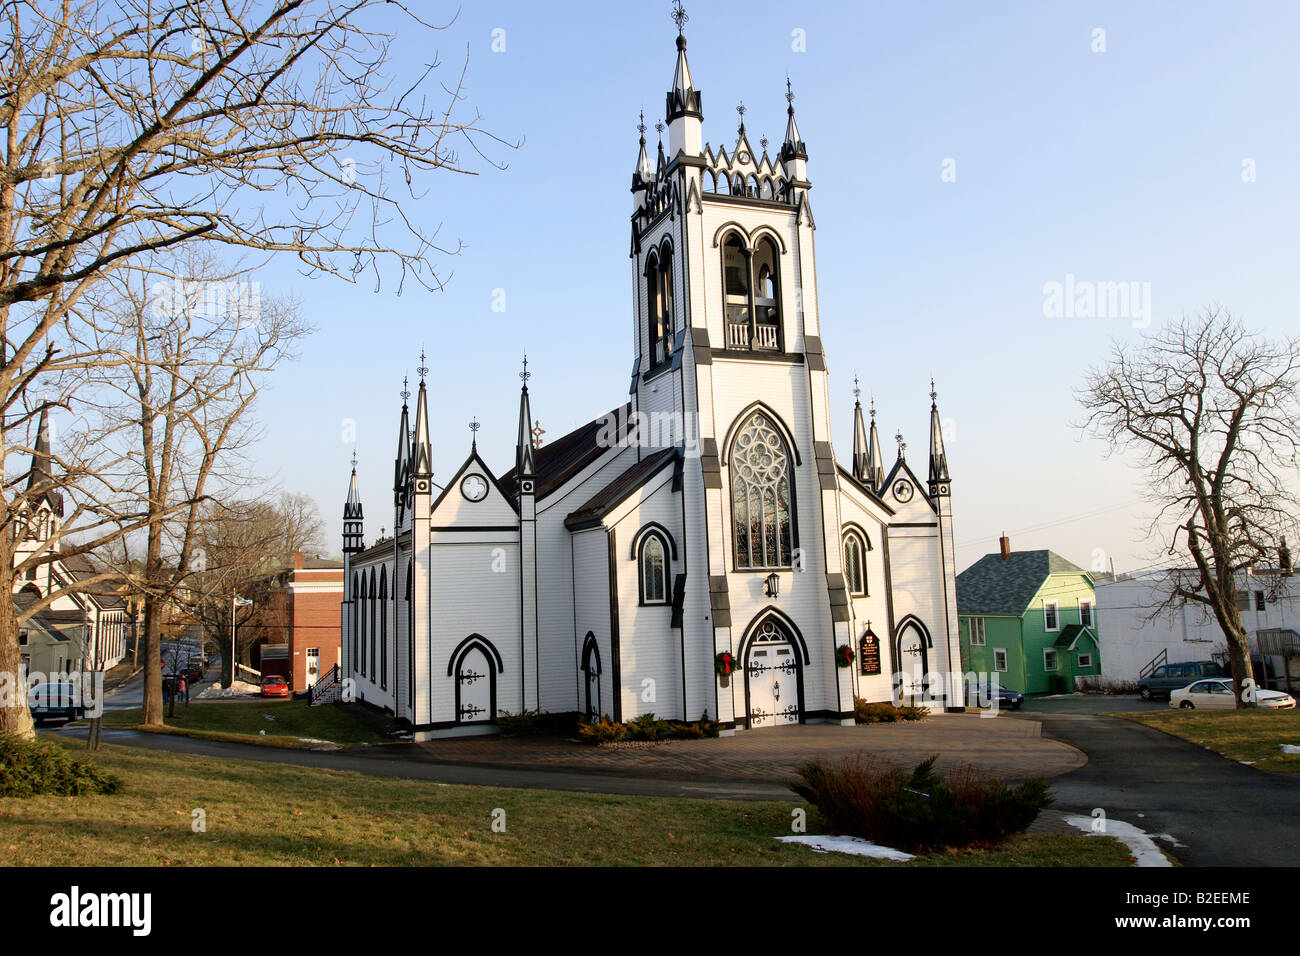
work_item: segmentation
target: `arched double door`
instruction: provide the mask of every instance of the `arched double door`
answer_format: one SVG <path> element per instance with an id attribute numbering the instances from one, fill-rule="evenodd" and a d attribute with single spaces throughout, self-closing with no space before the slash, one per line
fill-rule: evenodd
<path id="1" fill-rule="evenodd" d="M 779 618 L 770 614 L 760 620 L 747 636 L 743 659 L 747 721 L 747 726 L 756 729 L 801 723 L 803 718 L 803 664 L 800 647 L 789 627 Z"/>
<path id="2" fill-rule="evenodd" d="M 503 670 L 503 663 L 500 655 L 490 641 L 476 634 L 463 641 L 453 653 L 448 665 L 448 677 L 454 676 L 456 684 L 455 697 L 455 719 L 457 724 L 493 723 L 497 716 L 497 677 Z"/>
<path id="3" fill-rule="evenodd" d="M 895 694 L 900 703 L 918 703 L 929 695 L 929 651 L 932 643 L 927 627 L 917 618 L 909 614 L 897 626 L 895 642 Z"/>

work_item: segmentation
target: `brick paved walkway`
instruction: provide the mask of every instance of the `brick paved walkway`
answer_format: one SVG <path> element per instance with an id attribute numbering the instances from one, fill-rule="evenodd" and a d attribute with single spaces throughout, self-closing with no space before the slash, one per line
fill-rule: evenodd
<path id="1" fill-rule="evenodd" d="M 938 714 L 916 723 L 875 724 L 846 727 L 815 724 L 742 732 L 731 738 L 592 746 L 555 737 L 476 737 L 430 741 L 412 745 L 425 759 L 437 762 L 503 767 L 609 773 L 686 780 L 735 780 L 788 781 L 796 764 L 810 759 L 835 760 L 861 753 L 908 769 L 937 752 L 940 770 L 968 764 L 1008 780 L 1060 775 L 1085 765 L 1086 755 L 1070 746 L 1040 736 L 1040 722 L 1026 719 L 984 718 L 971 714 Z"/>

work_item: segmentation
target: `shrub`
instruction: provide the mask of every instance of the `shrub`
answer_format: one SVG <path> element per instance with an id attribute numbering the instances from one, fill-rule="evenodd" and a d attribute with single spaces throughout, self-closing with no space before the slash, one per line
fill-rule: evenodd
<path id="1" fill-rule="evenodd" d="M 580 721 L 578 727 L 578 733 L 585 742 L 596 744 L 608 743 L 623 740 L 627 732 L 626 725 L 614 722 L 605 714 L 601 719 L 595 722 Z"/>
<path id="2" fill-rule="evenodd" d="M 928 708 L 908 705 L 900 707 L 888 702 L 880 702 L 872 703 L 860 698 L 855 698 L 855 715 L 857 723 L 893 722 L 901 720 L 912 721 L 920 720 L 929 715 Z"/>
<path id="3" fill-rule="evenodd" d="M 120 788 L 120 780 L 84 758 L 73 757 L 69 751 L 54 743 L 41 740 L 29 741 L 10 735 L 0 736 L 0 797 L 29 797 L 39 795 L 74 796 L 117 792 Z"/>
<path id="4" fill-rule="evenodd" d="M 716 738 L 720 735 L 720 725 L 710 719 L 706 709 L 699 721 L 690 724 L 674 725 L 673 739 L 693 739 Z"/>
<path id="5" fill-rule="evenodd" d="M 1032 779 L 1012 788 L 969 767 L 944 776 L 933 770 L 937 755 L 921 763 L 911 773 L 871 762 L 859 756 L 829 767 L 820 763 L 804 763 L 796 769 L 802 781 L 791 783 L 792 790 L 817 807 L 831 833 L 857 836 L 882 845 L 912 852 L 928 852 L 945 847 L 994 846 L 1029 827 L 1042 809 L 1052 802 L 1045 779 Z"/>
<path id="6" fill-rule="evenodd" d="M 675 728 L 670 722 L 656 718 L 653 713 L 646 713 L 635 718 L 626 725 L 627 729 L 626 739 L 641 741 L 656 741 L 667 738 L 673 735 Z"/>
<path id="7" fill-rule="evenodd" d="M 542 714 L 536 710 L 525 710 L 517 714 L 502 711 L 497 718 L 497 724 L 501 734 L 506 736 L 519 735 L 528 735 L 540 733 L 547 729 L 547 724 Z"/>

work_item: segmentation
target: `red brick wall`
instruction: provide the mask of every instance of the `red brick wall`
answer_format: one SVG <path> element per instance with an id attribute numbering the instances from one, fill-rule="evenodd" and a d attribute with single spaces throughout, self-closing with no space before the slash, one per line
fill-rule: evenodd
<path id="1" fill-rule="evenodd" d="M 289 638 L 292 667 L 291 688 L 296 691 L 307 687 L 307 648 L 320 648 L 319 674 L 323 674 L 338 663 L 340 650 L 340 610 L 343 590 L 341 569 L 314 571 L 295 571 L 296 583 L 329 583 L 332 587 L 330 591 L 293 591 L 293 626 Z"/>

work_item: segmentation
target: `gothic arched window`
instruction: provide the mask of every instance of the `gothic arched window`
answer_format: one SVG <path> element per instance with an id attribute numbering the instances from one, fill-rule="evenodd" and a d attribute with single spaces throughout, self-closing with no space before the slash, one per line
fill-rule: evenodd
<path id="1" fill-rule="evenodd" d="M 848 531 L 844 537 L 844 572 L 846 583 L 851 594 L 858 596 L 864 596 L 868 593 L 865 556 L 867 550 L 862 538 L 859 534 L 853 531 Z"/>
<path id="2" fill-rule="evenodd" d="M 648 533 L 640 548 L 639 565 L 641 600 L 642 604 L 659 604 L 666 603 L 668 599 L 668 555 L 663 538 L 658 533 Z"/>
<path id="3" fill-rule="evenodd" d="M 726 320 L 726 347 L 733 349 L 756 349 L 778 351 L 782 348 L 779 267 L 779 252 L 776 242 L 770 237 L 760 238 L 751 250 L 740 235 L 734 231 L 728 234 L 722 245 L 724 308 Z"/>
<path id="4" fill-rule="evenodd" d="M 735 561 L 737 569 L 781 567 L 791 567 L 794 535 L 792 503 L 791 456 L 786 442 L 772 421 L 761 410 L 747 414 L 734 439 L 729 457 L 732 494 L 732 516 L 735 544 Z"/>
<path id="5" fill-rule="evenodd" d="M 369 674 L 372 681 L 377 678 L 376 664 L 377 610 L 380 603 L 377 599 L 378 593 L 375 572 L 372 567 L 370 575 L 369 596 L 371 601 L 370 614 L 369 648 L 370 652 L 369 665 Z"/>
<path id="6" fill-rule="evenodd" d="M 367 607 L 368 593 L 366 576 L 363 570 L 361 577 L 361 582 L 358 633 L 359 637 L 358 670 L 361 675 L 365 677 L 366 671 L 367 643 L 368 638 L 367 631 Z"/>
<path id="7" fill-rule="evenodd" d="M 387 622 L 388 591 L 386 565 L 381 570 L 379 598 L 380 638 L 380 667 L 379 672 L 381 687 L 386 689 L 387 683 L 388 661 Z"/>
<path id="8" fill-rule="evenodd" d="M 750 323 L 750 289 L 748 252 L 740 236 L 733 232 L 724 241 L 722 251 L 727 347 L 732 348 L 749 348 L 751 334 Z"/>

